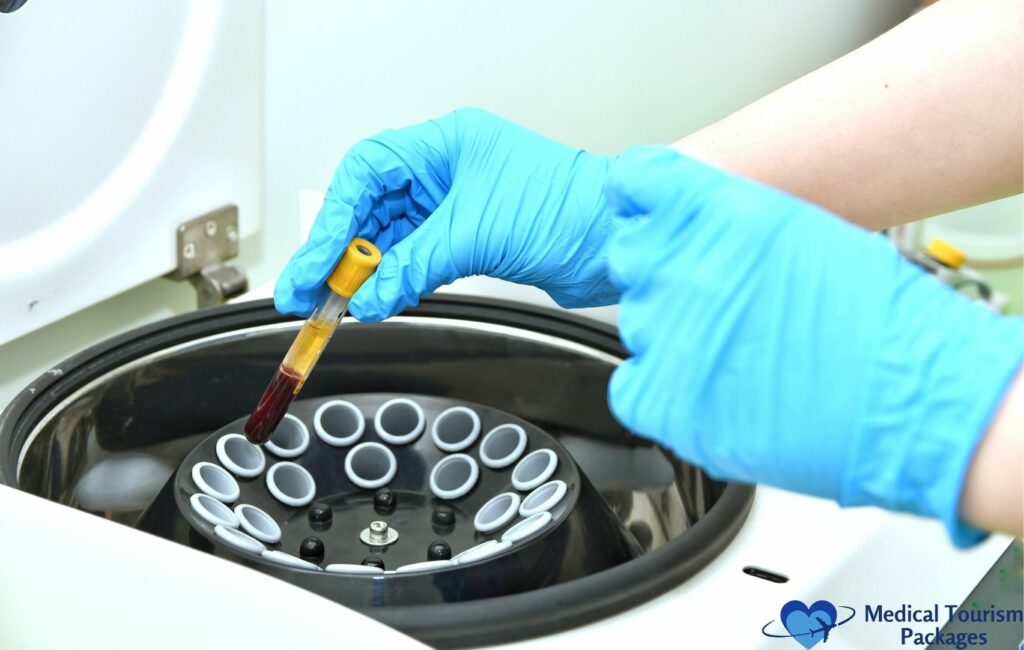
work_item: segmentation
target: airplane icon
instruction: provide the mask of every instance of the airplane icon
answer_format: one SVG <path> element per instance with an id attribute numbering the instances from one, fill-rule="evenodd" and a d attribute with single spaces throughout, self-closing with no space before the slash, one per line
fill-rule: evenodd
<path id="1" fill-rule="evenodd" d="M 829 635 L 831 629 L 835 627 L 835 623 L 829 623 L 818 615 L 814 619 L 823 627 L 809 630 L 809 635 L 813 638 L 814 634 L 823 633 L 822 643 L 827 642 Z"/>

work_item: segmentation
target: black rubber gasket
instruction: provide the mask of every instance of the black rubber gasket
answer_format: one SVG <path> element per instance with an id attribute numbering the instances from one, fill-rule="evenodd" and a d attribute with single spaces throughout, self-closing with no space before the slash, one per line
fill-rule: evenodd
<path id="1" fill-rule="evenodd" d="M 443 647 L 458 647 L 510 641 L 563 631 L 631 608 L 668 591 L 702 569 L 730 543 L 743 524 L 753 501 L 754 486 L 729 482 L 715 504 L 689 530 L 667 544 L 628 563 L 577 580 L 520 594 L 457 603 L 369 609 L 362 612 L 428 644 Z M 20 392 L 0 416 L 0 484 L 15 487 L 16 464 L 21 447 L 34 426 L 62 400 L 103 372 L 156 351 L 198 338 L 242 328 L 296 320 L 276 312 L 270 299 L 202 310 L 166 319 L 105 340 L 59 364 L 61 373 L 45 373 Z M 402 315 L 477 321 L 520 328 L 571 340 L 621 358 L 628 356 L 612 326 L 567 313 L 503 300 L 449 295 L 425 297 L 420 305 L 406 310 Z"/>
<path id="2" fill-rule="evenodd" d="M 0 0 L 0 13 L 11 13 L 22 7 L 28 0 Z"/>

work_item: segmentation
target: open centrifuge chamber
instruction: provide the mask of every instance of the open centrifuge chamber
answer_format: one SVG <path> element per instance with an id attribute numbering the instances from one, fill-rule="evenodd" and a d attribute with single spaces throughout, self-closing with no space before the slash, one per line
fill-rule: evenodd
<path id="1" fill-rule="evenodd" d="M 157 323 L 93 346 L 35 381 L 0 417 L 0 482 L 259 570 L 334 600 L 434 646 L 466 646 L 550 634 L 624 611 L 677 586 L 699 571 L 728 545 L 743 524 L 753 498 L 753 487 L 714 481 L 661 448 L 624 430 L 609 413 L 605 397 L 608 377 L 625 354 L 612 327 L 566 313 L 488 299 L 436 296 L 382 325 L 345 321 L 269 446 L 251 447 L 236 435 L 301 324 L 260 301 L 204 310 Z"/>

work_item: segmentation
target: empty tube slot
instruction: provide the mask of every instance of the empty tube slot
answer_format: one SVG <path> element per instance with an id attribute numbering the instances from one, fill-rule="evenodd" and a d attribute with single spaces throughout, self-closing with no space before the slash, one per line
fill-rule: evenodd
<path id="1" fill-rule="evenodd" d="M 189 500 L 192 508 L 202 519 L 215 526 L 219 525 L 230 528 L 236 528 L 240 525 L 236 516 L 231 509 L 218 500 L 204 493 L 198 493 L 192 495 Z"/>
<path id="2" fill-rule="evenodd" d="M 311 502 L 315 494 L 316 485 L 314 479 L 306 469 L 292 462 L 283 461 L 275 464 L 268 471 L 266 481 L 269 490 L 274 497 L 284 504 L 295 507 L 303 506 Z"/>
<path id="3" fill-rule="evenodd" d="M 265 546 L 259 541 L 247 534 L 235 528 L 229 528 L 217 525 L 214 529 L 214 534 L 224 542 L 237 549 L 253 553 L 260 553 L 265 550 Z"/>
<path id="4" fill-rule="evenodd" d="M 521 520 L 507 530 L 501 537 L 501 541 L 506 541 L 514 543 L 525 539 L 546 527 L 551 521 L 553 517 L 549 512 L 544 511 L 535 514 Z"/>
<path id="5" fill-rule="evenodd" d="M 525 518 L 538 513 L 550 510 L 564 498 L 567 492 L 567 487 L 566 483 L 560 480 L 554 480 L 540 486 L 523 499 L 522 503 L 519 509 L 519 514 Z"/>
<path id="6" fill-rule="evenodd" d="M 432 424 L 431 436 L 436 446 L 444 452 L 456 452 L 461 451 L 471 446 L 479 436 L 481 428 L 480 418 L 474 410 L 462 406 L 457 406 L 448 409 L 439 414 Z"/>
<path id="7" fill-rule="evenodd" d="M 557 455 L 551 449 L 539 449 L 523 457 L 513 470 L 511 479 L 514 488 L 521 491 L 531 490 L 548 480 L 555 471 L 558 463 Z"/>
<path id="8" fill-rule="evenodd" d="M 268 550 L 261 551 L 262 557 L 278 564 L 295 568 L 302 568 L 316 570 L 320 570 L 320 566 L 291 555 L 278 550 Z"/>
<path id="9" fill-rule="evenodd" d="M 474 526 L 478 532 L 487 533 L 497 530 L 507 524 L 515 517 L 520 505 L 520 498 L 518 494 L 507 492 L 498 495 L 490 499 L 478 510 L 474 520 Z"/>
<path id="10" fill-rule="evenodd" d="M 450 567 L 455 565 L 451 560 L 437 560 L 433 561 L 427 561 L 406 565 L 395 569 L 395 573 L 413 573 L 436 570 Z"/>
<path id="11" fill-rule="evenodd" d="M 396 398 L 386 402 L 377 410 L 374 420 L 375 431 L 382 440 L 390 444 L 400 445 L 410 443 L 420 436 L 424 429 L 425 423 L 425 415 L 419 404 L 407 398 Z"/>
<path id="12" fill-rule="evenodd" d="M 248 504 L 239 504 L 234 509 L 234 513 L 238 519 L 243 530 L 260 541 L 271 544 L 277 543 L 281 538 L 281 529 L 275 520 L 268 514 L 258 507 Z"/>
<path id="13" fill-rule="evenodd" d="M 278 426 L 264 445 L 272 453 L 281 458 L 294 458 L 305 452 L 308 447 L 310 439 L 309 431 L 304 423 L 294 415 L 286 414 Z"/>
<path id="14" fill-rule="evenodd" d="M 506 550 L 512 546 L 512 542 L 504 541 L 490 540 L 473 547 L 459 554 L 452 559 L 453 562 L 460 565 L 493 556 Z"/>
<path id="15" fill-rule="evenodd" d="M 346 456 L 344 466 L 346 475 L 353 484 L 364 489 L 374 489 L 384 486 L 394 478 L 397 470 L 397 463 L 394 453 L 384 445 L 374 442 L 365 442 L 353 447 Z"/>
<path id="16" fill-rule="evenodd" d="M 236 475 L 245 478 L 251 478 L 259 475 L 265 468 L 265 456 L 259 447 L 249 442 L 242 434 L 231 433 L 221 437 L 216 444 L 216 454 L 221 463 L 230 471 Z"/>
<path id="17" fill-rule="evenodd" d="M 527 434 L 521 426 L 513 424 L 504 424 L 493 429 L 486 434 L 481 442 L 479 454 L 482 463 L 489 468 L 496 469 L 507 467 L 519 459 L 527 445 Z"/>
<path id="18" fill-rule="evenodd" d="M 339 563 L 327 565 L 324 570 L 332 573 L 353 574 L 383 574 L 385 570 L 378 567 L 356 564 L 350 564 Z"/>
<path id="19" fill-rule="evenodd" d="M 193 481 L 200 490 L 210 496 L 223 502 L 233 502 L 239 497 L 240 491 L 238 484 L 228 471 L 218 465 L 208 462 L 200 462 L 193 466 L 191 474 Z"/>
<path id="20" fill-rule="evenodd" d="M 315 412 L 313 423 L 317 436 L 327 444 L 336 447 L 352 445 L 361 438 L 365 430 L 365 421 L 361 412 L 354 404 L 341 400 L 332 400 L 321 405 Z"/>
<path id="21" fill-rule="evenodd" d="M 479 467 L 473 458 L 465 454 L 453 454 L 443 458 L 437 462 L 431 472 L 429 479 L 430 488 L 434 495 L 442 499 L 451 500 L 460 498 L 465 495 L 473 488 L 479 477 Z"/>

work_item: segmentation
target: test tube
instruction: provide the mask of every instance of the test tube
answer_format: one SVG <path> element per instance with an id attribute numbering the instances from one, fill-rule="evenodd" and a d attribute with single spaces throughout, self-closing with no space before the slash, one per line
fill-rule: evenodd
<path id="1" fill-rule="evenodd" d="M 340 261 L 326 281 L 329 290 L 325 291 L 318 304 L 303 325 L 244 428 L 246 438 L 253 443 L 260 444 L 266 441 L 281 422 L 290 404 L 303 386 L 345 312 L 352 296 L 375 270 L 381 259 L 381 253 L 370 241 L 356 237 L 350 243 Z"/>

